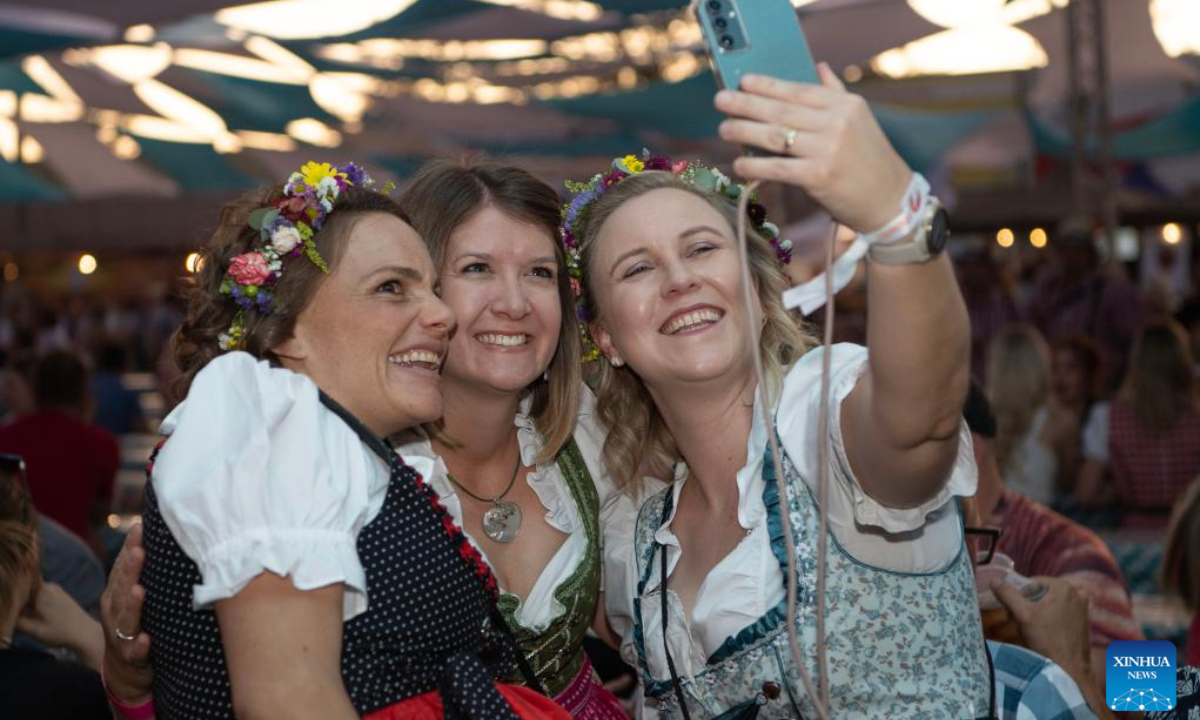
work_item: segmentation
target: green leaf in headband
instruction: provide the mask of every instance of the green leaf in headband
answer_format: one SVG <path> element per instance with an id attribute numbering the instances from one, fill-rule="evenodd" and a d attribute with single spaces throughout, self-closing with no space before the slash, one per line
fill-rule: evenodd
<path id="1" fill-rule="evenodd" d="M 265 207 L 252 211 L 248 217 L 248 223 L 250 227 L 256 230 L 261 230 L 265 224 L 266 216 L 274 212 L 277 217 L 278 211 L 273 207 Z"/>
<path id="2" fill-rule="evenodd" d="M 697 188 L 707 192 L 715 192 L 717 189 L 717 177 L 709 168 L 699 168 L 694 172 L 693 183 Z"/>

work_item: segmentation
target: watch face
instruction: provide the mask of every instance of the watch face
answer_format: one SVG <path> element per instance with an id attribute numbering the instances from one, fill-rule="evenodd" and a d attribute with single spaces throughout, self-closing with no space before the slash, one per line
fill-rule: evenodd
<path id="1" fill-rule="evenodd" d="M 946 245 L 950 235 L 948 214 L 943 208 L 938 208 L 930 222 L 927 244 L 930 254 L 935 255 L 943 251 Z"/>

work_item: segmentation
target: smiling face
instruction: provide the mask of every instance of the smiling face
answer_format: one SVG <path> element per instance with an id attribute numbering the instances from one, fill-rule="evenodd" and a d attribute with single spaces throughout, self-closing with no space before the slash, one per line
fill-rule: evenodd
<path id="1" fill-rule="evenodd" d="M 588 282 L 597 302 L 600 317 L 593 327 L 594 338 L 606 356 L 622 358 L 650 387 L 675 383 L 701 382 L 724 377 L 739 381 L 753 372 L 752 356 L 747 347 L 747 327 L 761 328 L 762 310 L 757 298 L 751 315 L 747 315 L 741 295 L 737 247 L 728 220 L 709 203 L 689 191 L 660 187 L 628 200 L 611 213 L 599 231 L 588 268 Z"/>
<path id="2" fill-rule="evenodd" d="M 441 277 L 442 297 L 458 317 L 458 327 L 452 338 L 444 372 L 446 380 L 502 393 L 521 393 L 549 367 L 558 344 L 562 318 L 554 240 L 540 227 L 516 220 L 488 204 L 453 231 L 446 248 Z"/>
<path id="3" fill-rule="evenodd" d="M 312 300 L 297 318 L 293 337 L 274 348 L 284 366 L 310 376 L 319 387 L 382 437 L 414 425 L 439 418 L 443 409 L 438 376 L 454 321 L 452 311 L 434 294 L 435 273 L 425 245 L 413 229 L 395 216 L 374 212 L 356 219 L 332 274 L 320 284 Z"/>

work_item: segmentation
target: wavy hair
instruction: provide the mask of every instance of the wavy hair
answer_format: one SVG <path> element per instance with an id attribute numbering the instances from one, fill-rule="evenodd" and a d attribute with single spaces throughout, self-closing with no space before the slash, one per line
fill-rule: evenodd
<path id="1" fill-rule="evenodd" d="M 987 392 L 996 421 L 996 448 L 997 460 L 1002 471 L 1007 472 L 1015 458 L 1016 451 L 1032 424 L 1035 412 L 1046 403 L 1050 393 L 1050 352 L 1046 341 L 1037 329 L 1028 324 L 1009 324 L 1000 329 L 989 345 Z"/>
<path id="2" fill-rule="evenodd" d="M 1186 331 L 1175 321 L 1166 321 L 1149 325 L 1140 332 L 1132 350 L 1130 366 L 1125 382 L 1126 395 L 1131 398 L 1138 425 L 1152 433 L 1167 432 L 1182 415 L 1195 406 L 1195 382 L 1193 378 L 1193 362 Z"/>
<path id="3" fill-rule="evenodd" d="M 282 197 L 281 187 L 274 187 L 246 194 L 223 207 L 217 229 L 199 253 L 198 269 L 183 293 L 187 306 L 187 317 L 172 339 L 175 360 L 182 373 L 176 389 L 181 396 L 185 394 L 196 374 L 212 360 L 224 353 L 219 344 L 219 336 L 228 330 L 240 307 L 228 296 L 221 294 L 220 288 L 233 258 L 256 249 L 261 245 L 260 233 L 248 225 L 249 216 L 253 211 L 270 205 Z M 327 276 L 305 256 L 284 258 L 285 271 L 272 288 L 274 307 L 270 313 L 244 311 L 241 349 L 258 358 L 279 362 L 272 349 L 292 337 L 297 319 L 315 295 L 319 286 Z M 341 193 L 323 225 L 313 238 L 318 251 L 331 270 L 335 269 L 345 243 L 358 219 L 367 214 L 380 213 L 394 216 L 407 223 L 409 219 L 394 200 L 372 190 L 350 188 Z"/>
<path id="4" fill-rule="evenodd" d="M 557 347 L 543 380 L 540 376 L 528 389 L 531 400 L 530 414 L 544 442 L 537 462 L 548 462 L 554 458 L 573 433 L 579 408 L 579 387 L 581 380 L 581 344 L 574 323 L 573 299 L 562 246 L 557 240 L 560 209 L 559 197 L 551 187 L 523 169 L 487 159 L 434 160 L 423 166 L 408 183 L 399 199 L 400 205 L 411 218 L 412 225 L 425 241 L 435 266 L 441 268 L 452 234 L 487 207 L 495 208 L 514 220 L 534 227 L 549 239 L 555 256 L 557 286 L 562 316 Z M 454 440 L 445 436 L 443 423 L 439 421 L 425 426 L 431 436 L 453 445 Z"/>
<path id="5" fill-rule="evenodd" d="M 638 478 L 639 468 L 673 462 L 680 458 L 675 443 L 646 386 L 629 366 L 616 368 L 601 359 L 596 374 L 597 416 L 608 434 L 603 451 L 604 461 L 615 482 L 632 491 Z M 747 221 L 749 269 L 765 316 L 761 339 L 768 402 L 772 404 L 778 395 L 789 367 L 820 342 L 797 313 L 787 310 L 782 303 L 782 294 L 790 285 L 768 240 L 753 230 Z M 668 172 L 647 171 L 625 179 L 605 191 L 581 216 L 576 230 L 586 281 L 584 285 L 584 308 L 589 318 L 603 323 L 602 303 L 595 290 L 593 261 L 598 251 L 598 238 L 605 223 L 624 203 L 654 190 L 676 189 L 700 198 L 716 209 L 727 222 L 732 236 L 737 225 L 738 205 L 724 196 L 704 191 Z"/>

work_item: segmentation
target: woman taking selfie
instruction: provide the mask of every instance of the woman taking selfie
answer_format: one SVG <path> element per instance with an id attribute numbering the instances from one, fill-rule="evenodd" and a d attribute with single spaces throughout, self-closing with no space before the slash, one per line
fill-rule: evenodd
<path id="1" fill-rule="evenodd" d="M 872 351 L 846 344 L 822 350 L 779 301 L 785 286 L 770 239 L 775 231 L 752 204 L 748 261 L 754 284 L 753 308 L 743 303 L 736 238 L 736 190 L 712 170 L 659 157 L 626 157 L 578 190 L 564 223 L 564 241 L 583 281 L 583 307 L 602 355 L 596 412 L 608 434 L 603 457 L 616 483 L 636 484 L 638 467 L 655 460 L 675 464 L 675 483 L 629 518 L 627 585 L 638 589 L 632 601 L 608 592 L 609 617 L 623 636 L 624 655 L 642 666 L 648 700 L 666 718 L 818 716 L 787 642 L 785 574 L 789 566 L 780 514 L 786 508 L 797 553 L 798 629 L 804 665 L 813 673 L 823 643 L 830 715 L 840 718 L 893 717 L 973 718 L 987 715 L 991 690 L 971 571 L 953 496 L 974 493 L 974 468 L 960 411 L 968 384 L 967 316 L 948 259 L 938 254 L 944 237 L 936 201 L 890 147 L 862 99 L 846 92 L 825 66 L 820 87 L 747 76 L 740 91 L 719 93 L 716 106 L 732 117 L 720 127 L 724 139 L 782 154 L 777 157 L 742 157 L 733 166 L 745 178 L 782 181 L 802 188 L 851 230 L 871 234 L 868 338 Z M 820 445 L 829 442 L 828 535 L 820 537 L 817 505 Z M 827 544 L 824 633 L 817 633 L 817 545 Z M 829 434 L 818 434 L 822 361 L 831 363 Z M 770 423 L 761 419 L 751 332 L 762 349 Z M 767 435 L 778 435 L 788 496 L 779 497 Z"/>

